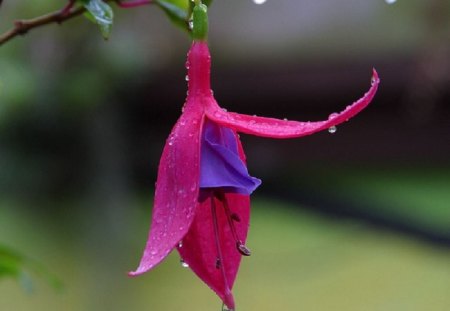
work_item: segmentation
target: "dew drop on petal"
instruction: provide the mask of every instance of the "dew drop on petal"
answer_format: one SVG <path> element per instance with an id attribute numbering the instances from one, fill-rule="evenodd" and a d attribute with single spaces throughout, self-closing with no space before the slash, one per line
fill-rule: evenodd
<path id="1" fill-rule="evenodd" d="M 189 264 L 187 263 L 181 258 L 180 261 L 181 266 L 184 268 L 189 268 Z"/>
<path id="2" fill-rule="evenodd" d="M 192 30 L 194 26 L 194 24 L 193 20 L 190 20 L 188 23 L 189 29 Z"/>
<path id="3" fill-rule="evenodd" d="M 263 4 L 268 0 L 253 0 L 254 3 L 259 5 Z"/>
<path id="4" fill-rule="evenodd" d="M 222 311 L 236 311 L 233 309 L 228 308 L 224 303 L 222 306 Z"/>
<path id="5" fill-rule="evenodd" d="M 338 116 L 340 114 L 336 113 L 333 113 L 329 115 L 328 119 L 332 119 Z"/>
<path id="6" fill-rule="evenodd" d="M 187 74 L 185 77 L 186 82 L 187 81 L 189 81 L 189 76 Z"/>
<path id="7" fill-rule="evenodd" d="M 190 191 L 191 189 L 191 193 L 192 192 L 196 191 L 197 187 L 196 183 L 193 183 L 191 186 Z"/>
<path id="8" fill-rule="evenodd" d="M 328 132 L 332 134 L 336 133 L 337 129 L 337 127 L 335 126 L 331 126 L 328 130 Z"/>
<path id="9" fill-rule="evenodd" d="M 178 243 L 178 248 L 182 248 L 183 246 L 183 242 L 181 239 Z"/>

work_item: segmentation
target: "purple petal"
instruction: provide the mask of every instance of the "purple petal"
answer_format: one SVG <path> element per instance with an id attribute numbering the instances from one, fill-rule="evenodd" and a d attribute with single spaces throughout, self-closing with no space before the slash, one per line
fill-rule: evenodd
<path id="1" fill-rule="evenodd" d="M 246 166 L 239 157 L 237 139 L 238 139 L 234 131 L 210 121 L 206 121 L 204 126 L 201 145 L 200 178 L 200 188 L 221 188 L 227 192 L 249 195 L 261 184 L 261 180 L 250 176 Z"/>

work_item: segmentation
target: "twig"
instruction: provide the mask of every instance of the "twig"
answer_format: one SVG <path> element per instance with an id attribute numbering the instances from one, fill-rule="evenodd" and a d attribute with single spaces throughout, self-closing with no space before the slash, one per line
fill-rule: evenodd
<path id="1" fill-rule="evenodd" d="M 16 20 L 14 23 L 14 27 L 4 33 L 0 35 L 0 46 L 19 35 L 23 35 L 35 28 L 43 26 L 48 24 L 55 23 L 60 24 L 65 21 L 80 15 L 87 10 L 83 7 L 73 9 L 73 5 L 75 1 L 70 0 L 68 4 L 62 9 L 57 11 L 40 16 L 35 18 L 23 20 Z M 114 0 L 120 7 L 125 8 L 129 8 L 153 3 L 151 0 L 142 0 L 124 1 Z M 112 0 L 103 0 L 106 2 L 110 2 Z M 2 0 L 0 0 L 1 5 Z"/>
<path id="2" fill-rule="evenodd" d="M 80 15 L 85 12 L 85 8 L 81 7 L 66 13 L 60 10 L 44 15 L 32 19 L 24 20 L 15 20 L 13 28 L 0 35 L 0 46 L 17 36 L 26 34 L 28 32 L 32 29 L 52 23 L 56 23 L 60 24 L 65 21 L 72 18 Z"/>

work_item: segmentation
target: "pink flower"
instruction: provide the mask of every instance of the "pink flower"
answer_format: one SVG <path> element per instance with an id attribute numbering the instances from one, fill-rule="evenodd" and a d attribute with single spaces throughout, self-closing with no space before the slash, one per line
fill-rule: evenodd
<path id="1" fill-rule="evenodd" d="M 210 56 L 207 44 L 203 41 L 194 41 L 188 54 L 187 68 L 189 81 L 187 99 L 180 117 L 166 142 L 159 166 L 151 227 L 147 243 L 139 267 L 128 275 L 134 276 L 147 272 L 158 264 L 176 247 L 182 259 L 223 301 L 229 308 L 234 309 L 234 299 L 231 291 L 237 274 L 242 255 L 251 255 L 245 244 L 249 225 L 250 200 L 249 195 L 261 182 L 257 179 L 249 176 L 245 163 L 245 156 L 237 132 L 272 138 L 289 138 L 305 136 L 337 125 L 351 118 L 367 106 L 375 95 L 379 82 L 378 75 L 374 69 L 370 90 L 360 99 L 341 112 L 334 114 L 327 120 L 316 122 L 305 122 L 289 121 L 239 114 L 226 111 L 219 106 L 213 96 L 210 87 Z"/>

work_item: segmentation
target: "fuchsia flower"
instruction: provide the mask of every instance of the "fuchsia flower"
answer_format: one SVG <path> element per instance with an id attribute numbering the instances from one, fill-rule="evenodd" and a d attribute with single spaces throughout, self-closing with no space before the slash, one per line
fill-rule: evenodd
<path id="1" fill-rule="evenodd" d="M 237 274 L 242 255 L 247 256 L 251 254 L 245 243 L 249 226 L 250 201 L 249 196 L 262 182 L 248 174 L 245 162 L 245 156 L 237 132 L 272 138 L 289 138 L 305 136 L 337 125 L 354 116 L 369 104 L 376 92 L 379 82 L 377 72 L 373 71 L 372 86 L 364 96 L 341 112 L 334 114 L 327 120 L 316 122 L 304 122 L 288 121 L 228 112 L 220 107 L 215 100 L 210 87 L 210 54 L 206 41 L 195 39 L 189 51 L 187 60 L 188 76 L 188 93 L 183 112 L 167 140 L 159 165 L 151 227 L 147 243 L 139 267 L 129 276 L 135 276 L 146 272 L 158 265 L 175 247 L 183 260 L 223 301 L 229 308 L 234 309 L 234 299 L 231 291 Z"/>

